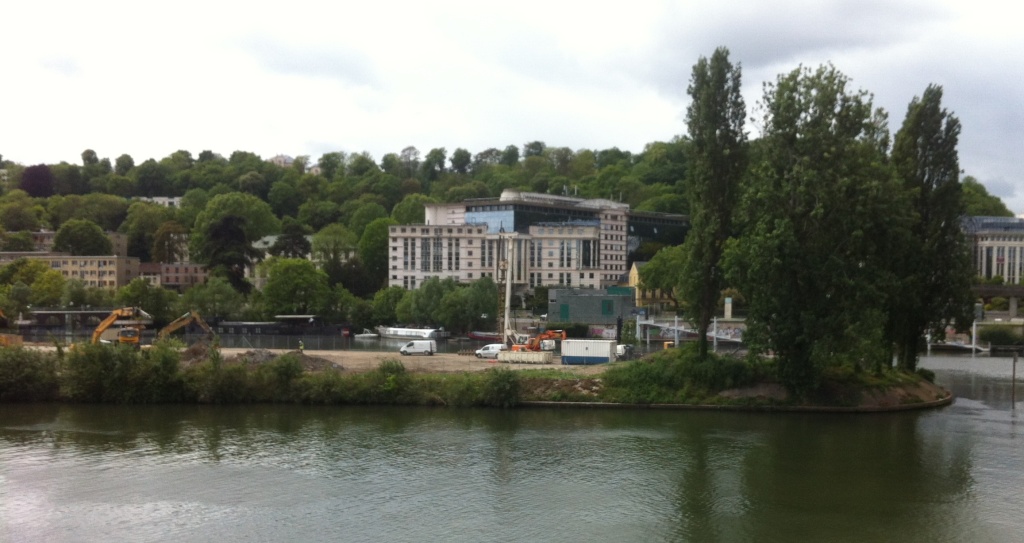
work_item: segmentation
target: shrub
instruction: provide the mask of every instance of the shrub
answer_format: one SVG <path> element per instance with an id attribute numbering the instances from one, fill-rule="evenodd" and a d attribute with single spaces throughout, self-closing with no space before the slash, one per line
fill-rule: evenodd
<path id="1" fill-rule="evenodd" d="M 19 348 L 1 348 L 0 353 L 0 402 L 21 401 L 42 401 L 55 399 L 58 395 L 59 389 L 57 374 L 57 359 L 51 354 Z"/>
<path id="2" fill-rule="evenodd" d="M 987 342 L 993 345 L 1020 345 L 1024 344 L 1024 337 L 1017 331 L 1017 327 L 1008 325 L 995 325 L 993 326 L 985 326 L 979 331 L 978 336 L 983 342 Z"/>
<path id="3" fill-rule="evenodd" d="M 700 360 L 694 345 L 685 345 L 679 349 L 666 350 L 643 360 L 609 368 L 603 376 L 611 400 L 638 403 L 685 401 L 700 400 L 725 389 L 747 386 L 759 381 L 771 374 L 771 365 L 755 359 L 746 360 L 710 355 L 707 359 Z"/>
<path id="4" fill-rule="evenodd" d="M 935 374 L 933 371 L 923 368 L 917 368 L 916 373 L 918 375 L 930 382 L 933 383 L 935 382 Z"/>
<path id="5" fill-rule="evenodd" d="M 520 385 L 519 378 L 515 371 L 508 368 L 493 368 L 486 371 L 486 376 L 483 383 L 482 398 L 483 405 L 506 408 L 518 405 L 520 401 Z"/>
<path id="6" fill-rule="evenodd" d="M 71 400 L 85 402 L 125 403 L 133 399 L 131 387 L 138 355 L 134 349 L 115 345 L 93 344 L 83 344 L 70 350 L 67 357 L 63 377 L 66 397 Z"/>
<path id="7" fill-rule="evenodd" d="M 212 403 L 225 404 L 252 401 L 253 395 L 250 389 L 248 372 L 244 366 L 238 365 L 224 366 L 219 363 L 219 359 L 211 357 L 211 360 L 190 368 L 184 373 L 185 394 L 196 401 L 203 403 Z"/>
<path id="8" fill-rule="evenodd" d="M 377 369 L 369 374 L 369 387 L 367 400 L 371 403 L 404 403 L 408 401 L 407 395 L 411 384 L 411 378 L 401 361 L 393 359 L 389 359 L 381 362 Z"/>
<path id="9" fill-rule="evenodd" d="M 150 349 L 134 356 L 134 364 L 129 370 L 127 388 L 124 393 L 123 401 L 130 403 L 162 403 L 180 401 L 183 396 L 184 388 L 179 370 L 180 354 L 171 345 L 157 345 Z M 125 351 L 130 349 L 120 349 Z"/>

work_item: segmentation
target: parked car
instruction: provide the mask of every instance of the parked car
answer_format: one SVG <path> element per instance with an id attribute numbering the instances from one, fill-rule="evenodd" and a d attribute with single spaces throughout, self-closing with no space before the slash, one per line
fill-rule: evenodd
<path id="1" fill-rule="evenodd" d="M 437 351 L 436 340 L 414 340 L 409 342 L 400 348 L 399 351 L 402 355 L 421 354 L 428 355 L 432 355 Z"/>
<path id="2" fill-rule="evenodd" d="M 500 344 L 488 344 L 475 351 L 476 358 L 485 358 L 496 359 L 500 351 L 508 350 L 505 344 L 498 343 Z"/>

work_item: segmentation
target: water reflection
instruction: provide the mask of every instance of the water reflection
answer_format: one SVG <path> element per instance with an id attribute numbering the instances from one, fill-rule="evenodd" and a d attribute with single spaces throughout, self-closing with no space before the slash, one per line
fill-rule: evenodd
<path id="1" fill-rule="evenodd" d="M 0 415 L 0 533 L 13 540 L 141 540 L 210 541 L 276 540 L 499 541 L 1007 541 L 1024 532 L 1020 436 L 1016 417 L 1009 409 L 1006 377 L 986 366 L 973 374 L 967 361 L 936 361 L 938 379 L 961 396 L 952 407 L 926 412 L 846 416 L 742 413 L 540 409 L 504 410 L 411 409 L 390 407 L 214 406 L 142 406 L 4 405 Z"/>

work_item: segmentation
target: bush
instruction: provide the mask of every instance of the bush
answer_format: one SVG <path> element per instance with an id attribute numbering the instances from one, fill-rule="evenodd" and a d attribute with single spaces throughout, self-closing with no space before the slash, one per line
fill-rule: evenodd
<path id="1" fill-rule="evenodd" d="M 483 404 L 488 406 L 506 408 L 518 406 L 520 399 L 520 385 L 519 378 L 515 371 L 508 368 L 493 368 L 486 371 L 486 376 L 483 383 L 482 400 Z"/>
<path id="2" fill-rule="evenodd" d="M 1020 345 L 1024 344 L 1024 337 L 1018 332 L 1017 327 L 1008 325 L 996 325 L 994 326 L 985 326 L 979 331 L 978 336 L 981 341 L 1000 346 L 1007 345 Z"/>
<path id="3" fill-rule="evenodd" d="M 19 348 L 0 348 L 0 402 L 25 401 L 43 401 L 56 399 L 59 392 L 57 373 L 57 358 L 51 354 Z"/>
<path id="4" fill-rule="evenodd" d="M 367 400 L 371 403 L 405 403 L 409 401 L 407 393 L 411 387 L 411 378 L 401 361 L 393 359 L 389 359 L 381 362 L 377 369 L 369 374 L 369 387 Z"/>
<path id="5" fill-rule="evenodd" d="M 935 382 L 935 374 L 933 371 L 923 368 L 917 368 L 916 373 L 918 375 L 930 382 L 933 383 Z"/>
<path id="6" fill-rule="evenodd" d="M 179 369 L 180 355 L 176 349 L 168 345 L 157 345 L 150 349 L 134 356 L 134 365 L 129 372 L 128 388 L 125 392 L 124 401 L 128 403 L 163 403 L 180 401 L 183 397 L 184 388 Z"/>
<path id="7" fill-rule="evenodd" d="M 746 386 L 759 382 L 771 374 L 770 364 L 755 360 L 744 360 L 712 355 L 701 361 L 694 345 L 685 345 L 679 349 L 666 350 L 647 359 L 609 368 L 603 376 L 610 400 L 633 403 L 682 402 L 698 401 L 713 395 L 722 390 Z"/>
<path id="8" fill-rule="evenodd" d="M 253 400 L 253 395 L 249 385 L 249 376 L 245 367 L 240 365 L 224 366 L 216 359 L 211 360 L 190 368 L 184 373 L 185 394 L 195 401 L 202 403 L 213 403 L 220 404 L 241 403 Z"/>
<path id="9" fill-rule="evenodd" d="M 77 345 L 68 352 L 63 378 L 66 396 L 73 401 L 88 402 L 125 403 L 132 399 L 133 391 L 131 387 L 138 355 L 134 349 L 124 346 L 97 344 Z"/>

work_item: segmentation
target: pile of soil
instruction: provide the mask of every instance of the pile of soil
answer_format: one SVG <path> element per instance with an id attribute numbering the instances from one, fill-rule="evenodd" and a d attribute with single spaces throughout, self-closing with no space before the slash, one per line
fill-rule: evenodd
<path id="1" fill-rule="evenodd" d="M 180 365 L 182 367 L 187 367 L 201 363 L 208 359 L 210 346 L 207 342 L 201 341 L 188 346 L 181 354 Z"/>

